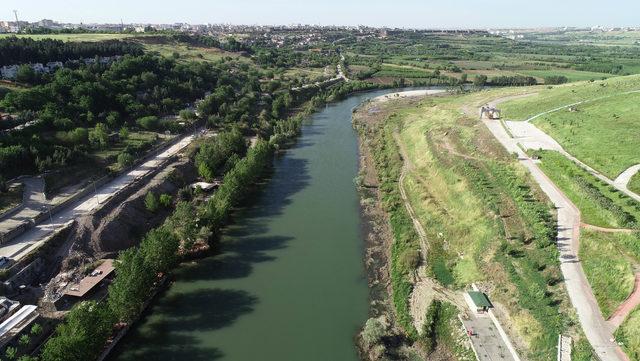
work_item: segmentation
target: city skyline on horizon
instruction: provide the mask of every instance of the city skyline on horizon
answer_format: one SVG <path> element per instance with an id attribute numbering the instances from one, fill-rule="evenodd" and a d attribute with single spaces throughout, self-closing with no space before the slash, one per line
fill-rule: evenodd
<path id="1" fill-rule="evenodd" d="M 334 0 L 313 3 L 288 0 L 278 0 L 267 3 L 255 0 L 222 1 L 215 3 L 199 0 L 185 0 L 177 4 L 168 0 L 129 2 L 117 0 L 108 3 L 90 4 L 80 0 L 69 0 L 64 8 L 41 0 L 32 1 L 27 9 L 23 7 L 24 3 L 16 0 L 8 0 L 0 19 L 7 21 L 14 21 L 13 9 L 18 11 L 19 20 L 33 22 L 48 19 L 63 23 L 112 23 L 169 24 L 173 23 L 255 25 L 280 25 L 363 26 L 432 29 L 538 28 L 551 27 L 589 27 L 593 26 L 616 27 L 632 27 L 640 25 L 633 14 L 640 10 L 640 3 L 630 3 L 626 1 L 614 0 L 604 7 L 601 2 L 593 0 L 582 1 L 570 0 L 560 3 L 549 0 L 541 0 L 535 4 L 502 0 L 491 0 L 479 5 L 472 0 L 462 0 L 449 3 L 406 0 L 398 4 L 377 0 L 371 0 L 364 4 L 360 1 L 344 3 Z M 77 9 L 72 14 L 67 8 Z M 412 8 L 412 12 L 406 12 L 407 8 Z"/>

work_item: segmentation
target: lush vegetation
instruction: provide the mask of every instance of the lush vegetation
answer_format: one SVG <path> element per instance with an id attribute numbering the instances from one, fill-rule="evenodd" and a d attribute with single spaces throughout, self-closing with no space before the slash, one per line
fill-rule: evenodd
<path id="1" fill-rule="evenodd" d="M 607 233 L 588 230 L 582 230 L 580 237 L 580 257 L 586 275 L 605 319 L 611 316 L 613 312 L 629 295 L 633 291 L 635 281 L 634 268 L 640 266 L 640 234 L 612 233 Z"/>
<path id="2" fill-rule="evenodd" d="M 599 180 L 567 158 L 557 152 L 551 151 L 536 151 L 542 161 L 540 167 L 580 210 L 583 222 L 598 226 L 610 228 L 638 228 L 640 220 L 640 203 L 629 198 L 614 188 Z"/>
<path id="3" fill-rule="evenodd" d="M 640 93 L 633 93 L 619 95 L 578 105 L 574 111 L 563 110 L 543 116 L 534 122 L 555 139 L 571 154 L 604 174 L 611 179 L 615 179 L 622 171 L 631 166 L 640 163 L 640 157 L 635 146 L 640 133 L 636 131 L 640 125 L 637 117 L 639 109 L 637 105 L 640 98 Z"/>
<path id="4" fill-rule="evenodd" d="M 392 285 L 392 298 L 398 321 L 410 338 L 417 338 L 418 333 L 413 324 L 409 309 L 409 298 L 413 288 L 412 279 L 417 263 L 411 260 L 417 256 L 419 261 L 419 239 L 409 215 L 403 203 L 399 190 L 398 182 L 402 167 L 402 160 L 393 136 L 394 128 L 398 126 L 397 117 L 392 117 L 383 125 L 376 127 L 358 127 L 359 131 L 364 133 L 374 156 L 375 164 L 380 183 L 381 203 L 388 215 L 394 240 L 391 250 L 391 266 L 390 273 Z"/>
<path id="5" fill-rule="evenodd" d="M 631 360 L 640 360 L 640 308 L 636 308 L 628 317 L 625 321 L 615 333 L 616 340 L 622 344 L 622 347 Z"/>
<path id="6" fill-rule="evenodd" d="M 383 176 L 389 173 L 389 180 L 381 184 L 381 190 L 396 189 L 401 161 L 392 151 L 397 149 L 392 136 L 394 130 L 398 130 L 401 147 L 406 149 L 404 160 L 411 165 L 404 184 L 411 204 L 424 226 L 429 242 L 426 264 L 434 278 L 450 287 L 464 287 L 475 281 L 494 285 L 490 297 L 508 310 L 508 323 L 526 343 L 526 354 L 530 359 L 545 360 L 555 356 L 557 335 L 571 329 L 568 298 L 562 286 L 555 239 L 555 222 L 549 205 L 541 198 L 538 190 L 527 181 L 526 174 L 495 142 L 485 129 L 476 127 L 477 122 L 460 116 L 459 108 L 465 104 L 474 104 L 489 96 L 483 92 L 466 96 L 425 100 L 417 106 L 396 109 L 393 104 L 387 106 L 394 112 L 377 131 L 373 149 L 385 156 L 376 153 L 384 167 L 376 167 Z M 395 241 L 402 245 L 407 244 L 406 239 L 413 240 L 407 250 L 418 246 L 411 222 L 406 214 L 401 229 L 394 225 L 396 214 L 405 213 L 401 204 L 391 209 L 390 218 Z M 400 318 L 405 310 L 408 293 L 402 286 L 411 286 L 406 277 L 395 278 L 392 272 L 396 310 Z M 387 138 L 388 150 L 377 144 Z"/>
<path id="7" fill-rule="evenodd" d="M 93 58 L 97 56 L 102 57 L 130 54 L 133 55 L 141 55 L 143 51 L 140 44 L 115 40 L 96 42 L 64 42 L 59 40 L 47 39 L 37 41 L 30 38 L 20 37 L 5 37 L 0 39 L 0 66 L 17 64 L 32 63 L 45 63 L 55 61 L 66 62 L 70 60 L 78 60 L 82 58 Z"/>
<path id="8" fill-rule="evenodd" d="M 632 177 L 627 186 L 629 190 L 630 190 L 636 193 L 636 194 L 640 194 L 640 171 L 633 176 Z"/>

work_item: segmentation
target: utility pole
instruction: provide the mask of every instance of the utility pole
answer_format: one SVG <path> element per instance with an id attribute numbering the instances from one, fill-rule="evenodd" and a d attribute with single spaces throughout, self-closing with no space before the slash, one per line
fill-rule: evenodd
<path id="1" fill-rule="evenodd" d="M 13 10 L 14 15 L 16 20 L 16 25 L 18 28 L 18 33 L 20 33 L 21 29 L 20 24 L 17 13 L 17 10 Z"/>

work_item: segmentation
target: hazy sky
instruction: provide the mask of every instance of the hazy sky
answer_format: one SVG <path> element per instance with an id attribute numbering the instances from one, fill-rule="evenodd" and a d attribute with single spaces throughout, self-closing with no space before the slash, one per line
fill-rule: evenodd
<path id="1" fill-rule="evenodd" d="M 428 28 L 521 27 L 546 26 L 633 26 L 640 25 L 640 0 L 437 0 L 259 0 L 62 0 L 0 0 L 0 19 L 5 20 L 13 19 L 12 9 L 16 9 L 21 20 L 35 21 L 45 18 L 65 22 L 104 22 L 119 23 L 121 18 L 124 22 L 163 23 L 185 22 L 192 23 L 279 24 L 369 25 Z"/>

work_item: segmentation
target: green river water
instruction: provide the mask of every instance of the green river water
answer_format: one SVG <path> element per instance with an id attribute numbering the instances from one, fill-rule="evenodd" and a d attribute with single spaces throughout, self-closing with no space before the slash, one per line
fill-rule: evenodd
<path id="1" fill-rule="evenodd" d="M 323 360 L 358 360 L 354 336 L 367 318 L 368 306 L 368 290 L 363 262 L 364 241 L 362 236 L 358 197 L 354 183 L 358 166 L 358 152 L 356 135 L 351 125 L 351 109 L 366 99 L 390 92 L 386 90 L 354 95 L 343 101 L 326 106 L 311 117 L 296 145 L 274 161 L 273 175 L 251 204 L 234 216 L 234 224 L 224 232 L 219 254 L 181 267 L 176 273 L 175 281 L 168 290 L 158 297 L 135 328 L 121 342 L 110 359 L 119 361 L 150 360 L 171 360 L 190 361 L 211 360 L 248 361 Z"/>

